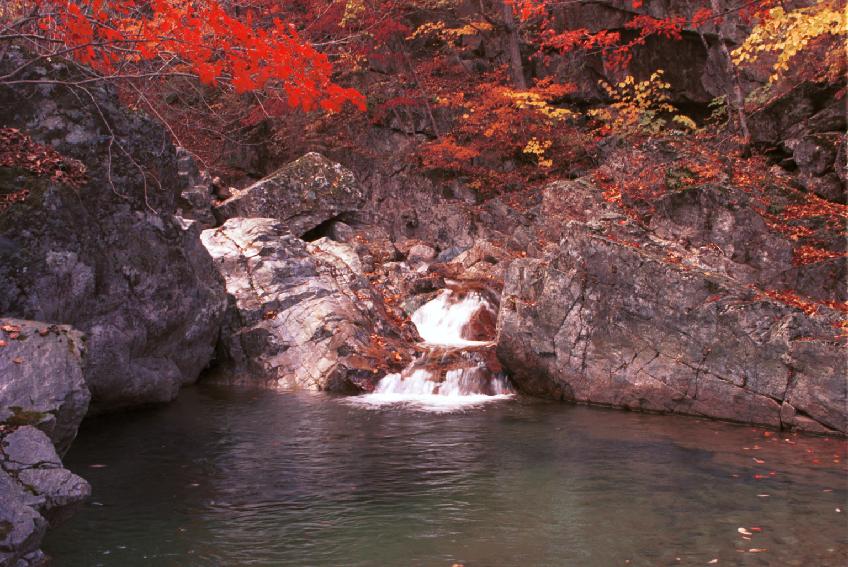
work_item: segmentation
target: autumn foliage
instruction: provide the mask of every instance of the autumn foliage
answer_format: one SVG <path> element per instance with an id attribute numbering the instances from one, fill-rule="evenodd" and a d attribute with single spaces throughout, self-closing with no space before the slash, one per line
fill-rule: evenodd
<path id="1" fill-rule="evenodd" d="M 69 57 L 85 65 L 91 72 L 91 82 L 99 80 L 149 80 L 189 76 L 206 85 L 229 89 L 237 94 L 259 92 L 271 98 L 266 108 L 275 108 L 279 102 L 308 111 L 318 108 L 328 111 L 339 111 L 347 101 L 364 110 L 364 99 L 355 89 L 342 87 L 332 80 L 333 68 L 328 58 L 302 39 L 295 28 L 278 17 L 279 6 L 269 5 L 269 12 L 260 26 L 253 10 L 247 10 L 242 18 L 234 16 L 215 0 L 199 2 L 187 0 L 75 0 L 34 0 L 20 3 L 17 12 L 18 19 L 6 25 L 41 59 L 60 56 Z M 15 83 L 14 75 L 1 78 L 4 83 Z"/>

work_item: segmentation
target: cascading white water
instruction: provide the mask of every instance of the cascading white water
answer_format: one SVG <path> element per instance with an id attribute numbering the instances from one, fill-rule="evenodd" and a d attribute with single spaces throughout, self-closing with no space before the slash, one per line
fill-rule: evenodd
<path id="1" fill-rule="evenodd" d="M 438 297 L 425 304 L 413 313 L 411 319 L 426 344 L 433 345 L 459 347 L 476 346 L 488 343 L 484 341 L 472 341 L 462 337 L 463 330 L 477 311 L 481 309 L 490 309 L 491 307 L 481 294 L 476 292 L 469 293 L 457 301 L 453 300 L 453 292 L 449 290 L 443 290 Z"/>
<path id="2" fill-rule="evenodd" d="M 492 310 L 491 304 L 478 292 L 467 293 L 457 299 L 451 290 L 443 290 L 438 296 L 415 311 L 411 318 L 424 342 L 421 346 L 426 350 L 423 356 L 401 372 L 384 376 L 370 394 L 349 398 L 351 403 L 369 406 L 380 406 L 392 404 L 408 405 L 431 411 L 451 411 L 459 408 L 512 397 L 514 392 L 505 377 L 490 373 L 483 361 L 461 363 L 443 371 L 438 369 L 438 363 L 448 355 L 462 353 L 467 350 L 485 349 L 493 345 L 493 341 L 478 341 L 465 339 L 466 327 L 481 310 Z M 422 366 L 422 362 L 429 362 L 426 368 Z"/>

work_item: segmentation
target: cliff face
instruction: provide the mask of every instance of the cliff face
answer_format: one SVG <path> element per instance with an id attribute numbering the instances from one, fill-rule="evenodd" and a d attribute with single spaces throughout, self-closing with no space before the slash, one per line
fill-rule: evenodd
<path id="1" fill-rule="evenodd" d="M 732 188 L 700 187 L 673 194 L 660 201 L 649 227 L 632 221 L 592 197 L 600 192 L 588 182 L 558 183 L 546 190 L 541 221 L 545 230 L 562 238 L 540 258 L 515 260 L 508 271 L 500 307 L 498 355 L 517 386 L 528 394 L 630 409 L 695 415 L 813 432 L 845 434 L 848 429 L 846 367 L 843 337 L 838 337 L 841 313 L 828 307 L 844 300 L 845 258 L 799 266 L 792 265 L 790 240 L 773 234 Z M 788 291 L 801 285 L 820 302 L 800 301 Z"/>
<path id="2" fill-rule="evenodd" d="M 4 168 L 0 183 L 0 195 L 24 193 L 25 197 L 0 213 L 0 257 L 0 314 L 73 326 L 87 335 L 88 351 L 85 379 L 92 394 L 92 410 L 99 411 L 173 399 L 181 385 L 195 380 L 212 355 L 225 303 L 223 284 L 199 240 L 199 229 L 182 223 L 173 215 L 180 188 L 174 150 L 164 129 L 143 115 L 122 108 L 114 93 L 101 85 L 71 86 L 60 84 L 79 78 L 60 62 L 31 65 L 19 79 L 28 80 L 50 79 L 58 83 L 0 86 L 0 126 L 18 129 L 62 154 L 85 164 L 87 181 L 77 189 L 12 168 Z M 10 48 L 0 62 L 0 73 L 19 66 L 21 55 Z"/>

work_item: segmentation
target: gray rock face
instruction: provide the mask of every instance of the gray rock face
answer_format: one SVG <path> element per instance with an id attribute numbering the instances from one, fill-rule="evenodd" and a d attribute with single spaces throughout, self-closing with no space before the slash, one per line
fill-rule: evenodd
<path id="1" fill-rule="evenodd" d="M 0 425 L 0 567 L 18 567 L 43 564 L 47 559 L 38 548 L 49 524 L 54 525 L 60 522 L 80 503 L 90 495 L 90 487 L 86 481 L 63 468 L 58 455 L 46 434 L 32 426 L 12 428 Z"/>
<path id="2" fill-rule="evenodd" d="M 81 160 L 88 169 L 89 183 L 77 191 L 45 179 L 36 179 L 14 170 L 0 172 L 0 194 L 24 185 L 31 188 L 26 200 L 13 206 L 0 216 L 0 238 L 10 243 L 0 263 L 0 313 L 17 317 L 72 325 L 88 336 L 85 378 L 92 395 L 92 410 L 97 411 L 171 400 L 181 385 L 195 380 L 212 355 L 226 303 L 223 283 L 199 239 L 199 228 L 174 218 L 175 198 L 180 189 L 174 150 L 164 129 L 140 113 L 123 110 L 113 92 L 103 86 L 88 86 L 90 95 L 57 84 L 27 85 L 0 86 L 0 125 L 18 128 L 64 155 Z M 74 79 L 74 72 L 60 62 L 32 65 L 20 73 L 19 79 Z M 21 55 L 11 48 L 0 62 L 0 74 L 20 66 Z"/>
<path id="3" fill-rule="evenodd" d="M 843 349 L 834 339 L 838 314 L 822 308 L 815 316 L 766 298 L 725 276 L 666 261 L 663 255 L 603 237 L 577 221 L 568 226 L 568 235 L 546 260 L 516 260 L 509 267 L 499 313 L 498 355 L 519 389 L 535 395 L 641 410 L 699 415 L 742 422 L 819 431 L 848 432 L 846 365 Z"/>
<path id="4" fill-rule="evenodd" d="M 229 308 L 220 343 L 221 373 L 226 380 L 275 384 L 279 386 L 350 393 L 369 388 L 371 380 L 379 376 L 380 360 L 391 360 L 388 352 L 373 340 L 374 335 L 391 338 L 393 331 L 381 315 L 382 304 L 365 279 L 356 273 L 358 258 L 350 245 L 324 240 L 308 245 L 291 234 L 283 223 L 274 219 L 252 218 L 231 218 L 219 228 L 203 231 L 202 239 L 227 283 Z"/>
<path id="5" fill-rule="evenodd" d="M 252 217 L 273 218 L 283 223 L 293 234 L 300 236 L 323 223 L 346 212 L 356 211 L 364 204 L 365 198 L 351 171 L 317 153 L 312 152 L 286 165 L 267 177 L 240 191 L 216 207 L 215 214 L 222 220 L 238 217 Z"/>
<path id="6" fill-rule="evenodd" d="M 214 197 L 214 192 L 213 180 L 208 172 L 199 170 L 192 156 L 183 148 L 177 146 L 176 151 L 177 155 L 178 173 L 183 189 L 178 200 L 178 214 L 183 218 L 197 221 L 204 228 L 215 227 L 216 221 L 213 213 L 212 204 Z"/>
<path id="7" fill-rule="evenodd" d="M 83 377 L 83 346 L 81 334 L 67 326 L 51 325 L 30 321 L 0 318 L 0 340 L 4 346 L 0 346 L 0 376 L 4 377 L 0 383 L 0 424 L 25 425 L 34 425 L 47 434 L 60 454 L 67 451 L 88 408 L 90 395 Z"/>

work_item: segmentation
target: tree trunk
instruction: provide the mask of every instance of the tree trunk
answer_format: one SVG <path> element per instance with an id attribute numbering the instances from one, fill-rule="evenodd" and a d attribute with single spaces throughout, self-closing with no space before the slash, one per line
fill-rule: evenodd
<path id="1" fill-rule="evenodd" d="M 525 79 L 522 60 L 520 50 L 519 36 L 512 5 L 505 1 L 501 0 L 503 13 L 503 20 L 508 36 L 508 49 L 510 61 L 510 69 L 514 86 L 520 90 L 527 90 L 527 83 Z"/>

